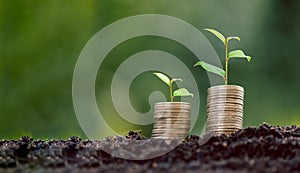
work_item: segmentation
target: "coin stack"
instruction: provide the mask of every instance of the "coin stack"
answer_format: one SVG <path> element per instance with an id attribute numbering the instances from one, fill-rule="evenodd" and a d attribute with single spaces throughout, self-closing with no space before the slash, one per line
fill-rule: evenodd
<path id="1" fill-rule="evenodd" d="M 208 89 L 207 104 L 207 115 L 206 132 L 210 133 L 223 134 L 229 134 L 237 130 L 242 128 L 243 120 L 243 105 L 244 91 L 243 87 L 239 86 L 231 85 L 221 85 L 219 86 L 213 86 Z"/>
<path id="2" fill-rule="evenodd" d="M 161 139 L 184 139 L 189 133 L 190 126 L 191 104 L 186 102 L 160 102 L 155 104 L 154 119 L 154 125 L 152 133 L 152 137 L 154 138 Z"/>

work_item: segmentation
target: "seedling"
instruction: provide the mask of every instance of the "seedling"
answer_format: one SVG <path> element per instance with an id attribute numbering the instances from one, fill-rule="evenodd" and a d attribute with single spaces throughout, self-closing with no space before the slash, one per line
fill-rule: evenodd
<path id="1" fill-rule="evenodd" d="M 235 58 L 244 58 L 248 60 L 249 63 L 251 61 L 251 57 L 246 55 L 245 54 L 242 50 L 234 50 L 229 52 L 229 41 L 232 40 L 236 40 L 240 41 L 240 37 L 234 36 L 230 36 L 225 38 L 225 36 L 219 32 L 213 29 L 203 29 L 213 34 L 220 40 L 222 41 L 225 47 L 225 71 L 222 69 L 213 65 L 207 63 L 203 61 L 199 61 L 193 66 L 197 66 L 199 65 L 207 71 L 214 73 L 223 77 L 226 86 L 228 83 L 228 63 L 230 59 Z"/>
<path id="2" fill-rule="evenodd" d="M 170 97 L 170 101 L 173 102 L 174 98 L 174 97 L 179 96 L 192 96 L 193 98 L 193 94 L 189 92 L 186 88 L 180 88 L 176 90 L 173 93 L 173 82 L 177 81 L 181 81 L 181 82 L 184 80 L 177 78 L 171 79 L 167 76 L 162 73 L 156 72 L 152 74 L 154 74 L 155 75 L 165 83 L 169 86 Z"/>

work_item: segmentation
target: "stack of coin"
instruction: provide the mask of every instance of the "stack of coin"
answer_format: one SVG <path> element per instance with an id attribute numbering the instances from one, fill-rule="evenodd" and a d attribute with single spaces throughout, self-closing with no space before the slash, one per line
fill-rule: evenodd
<path id="1" fill-rule="evenodd" d="M 219 86 L 213 86 L 208 89 L 207 104 L 207 113 L 206 132 L 210 133 L 223 134 L 229 134 L 237 130 L 242 128 L 243 120 L 243 105 L 244 91 L 243 87 L 239 86 L 231 85 L 221 85 Z"/>
<path id="2" fill-rule="evenodd" d="M 161 139 L 184 139 L 189 133 L 190 126 L 191 104 L 186 102 L 160 102 L 155 104 L 154 119 L 154 125 L 152 133 L 152 137 L 154 138 Z"/>

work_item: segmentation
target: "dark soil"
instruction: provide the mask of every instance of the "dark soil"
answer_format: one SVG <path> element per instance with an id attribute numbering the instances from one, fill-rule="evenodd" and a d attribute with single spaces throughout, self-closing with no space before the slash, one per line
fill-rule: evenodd
<path id="1" fill-rule="evenodd" d="M 144 160 L 127 160 L 118 158 L 103 151 L 104 147 L 109 147 L 115 152 L 122 153 L 125 155 L 141 155 L 147 151 L 143 151 L 139 148 L 132 148 L 132 141 L 140 141 L 144 143 L 151 143 L 152 149 L 160 150 L 170 145 L 170 142 L 161 140 L 155 141 L 142 137 L 137 133 L 132 131 L 125 137 L 118 136 L 106 138 L 102 140 L 82 140 L 76 136 L 72 137 L 67 140 L 51 140 L 47 141 L 37 140 L 25 136 L 18 140 L 4 140 L 0 141 L 0 172 L 26 172 L 30 171 L 37 172 L 141 172 L 145 173 L 170 172 L 244 172 L 300 172 L 300 127 L 294 126 L 281 127 L 264 124 L 259 127 L 249 127 L 227 136 L 226 135 L 214 136 L 205 143 L 196 135 L 189 136 L 174 149 L 166 154 L 155 158 Z M 121 145 L 124 149 L 118 149 Z"/>

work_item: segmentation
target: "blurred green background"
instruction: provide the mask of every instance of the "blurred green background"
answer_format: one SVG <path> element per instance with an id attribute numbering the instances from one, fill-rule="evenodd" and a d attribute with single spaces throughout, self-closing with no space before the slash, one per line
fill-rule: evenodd
<path id="1" fill-rule="evenodd" d="M 224 1 L 214 0 L 192 0 L 188 1 L 174 0 L 153 1 L 147 0 L 138 1 L 134 0 L 49 0 L 45 1 L 31 0 L 25 1 L 17 0 L 6 1 L 0 0 L 0 138 L 18 138 L 22 135 L 30 135 L 36 138 L 66 138 L 73 135 L 85 136 L 78 123 L 72 106 L 72 75 L 78 57 L 84 46 L 92 36 L 105 26 L 119 19 L 133 15 L 153 13 L 169 15 L 183 20 L 193 25 L 200 30 L 204 28 L 215 28 L 227 35 L 237 35 L 241 37 L 241 42 L 232 42 L 231 48 L 241 48 L 254 58 L 250 64 L 243 60 L 230 61 L 230 83 L 244 85 L 246 92 L 244 126 L 257 125 L 266 122 L 275 125 L 283 125 L 300 124 L 300 82 L 299 78 L 300 70 L 300 59 L 299 55 L 300 43 L 300 1 L 294 0 L 256 0 L 248 1 L 228 0 Z M 196 61 L 195 57 L 191 59 L 192 54 L 181 45 L 173 41 L 161 38 L 148 36 L 129 40 L 121 44 L 111 52 L 98 73 L 96 84 L 96 94 L 98 105 L 104 107 L 103 114 L 108 117 L 108 121 L 117 125 L 116 130 L 120 133 L 133 129 L 142 129 L 145 135 L 149 135 L 152 127 L 148 126 L 143 127 L 133 126 L 124 122 L 119 118 L 111 103 L 110 93 L 110 82 L 115 71 L 126 58 L 139 51 L 150 49 L 162 50 L 183 58 L 186 64 L 191 65 Z M 140 112 L 147 111 L 149 107 L 148 103 L 149 89 L 142 90 L 148 82 L 152 84 L 150 89 L 155 88 L 167 91 L 150 73 L 141 74 L 133 83 L 130 91 L 133 106 Z M 206 73 L 202 69 L 190 67 L 192 72 L 198 79 L 201 103 L 205 103 L 206 90 L 209 85 Z M 223 45 L 212 35 L 204 33 L 218 52 L 219 56 L 223 57 Z M 203 124 L 204 118 L 199 119 L 197 133 Z M 205 106 L 201 105 L 201 117 L 205 114 Z"/>

